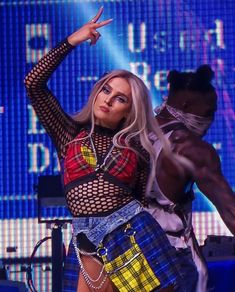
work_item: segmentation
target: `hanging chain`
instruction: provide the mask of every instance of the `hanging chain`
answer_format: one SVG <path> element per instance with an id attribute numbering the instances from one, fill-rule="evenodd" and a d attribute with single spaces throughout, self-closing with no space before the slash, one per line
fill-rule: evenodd
<path id="1" fill-rule="evenodd" d="M 72 240 L 77 258 L 81 269 L 81 272 L 86 282 L 89 287 L 96 290 L 100 290 L 102 288 L 106 281 L 107 277 L 107 273 L 105 274 L 103 279 L 99 285 L 95 286 L 96 285 L 92 284 L 98 282 L 101 278 L 104 272 L 104 264 L 97 278 L 95 279 L 90 276 L 87 272 L 84 267 L 81 259 L 80 254 L 88 256 L 92 256 L 98 254 L 95 252 L 90 253 L 83 251 L 79 250 L 78 246 L 77 248 L 76 236 L 73 235 L 73 240 Z M 107 160 L 110 156 L 114 148 L 114 143 L 103 160 L 103 161 L 102 165 L 98 164 L 98 159 L 97 154 L 93 140 L 91 136 L 90 137 L 90 141 L 92 148 L 93 153 L 96 161 L 96 165 L 95 170 L 96 171 L 103 168 L 106 164 Z M 94 260 L 96 260 L 95 257 Z"/>
<path id="2" fill-rule="evenodd" d="M 85 255 L 89 255 L 91 256 L 97 253 L 89 253 L 81 251 L 77 246 L 76 238 L 77 237 L 73 235 L 73 239 L 72 240 L 75 250 L 76 255 L 81 269 L 81 272 L 88 286 L 93 289 L 100 290 L 103 286 L 107 278 L 107 274 L 105 274 L 103 279 L 99 285 L 97 286 L 96 286 L 92 283 L 98 282 L 103 274 L 104 270 L 104 265 L 102 268 L 97 278 L 95 279 L 94 279 L 88 274 L 83 265 L 80 255 L 80 253 Z"/>

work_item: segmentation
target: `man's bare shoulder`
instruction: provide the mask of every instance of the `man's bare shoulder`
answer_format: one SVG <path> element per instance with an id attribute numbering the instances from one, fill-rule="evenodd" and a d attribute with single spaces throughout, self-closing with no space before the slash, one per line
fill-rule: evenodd
<path id="1" fill-rule="evenodd" d="M 219 157 L 216 151 L 212 145 L 205 141 L 200 137 L 194 134 L 188 130 L 186 129 L 181 129 L 173 132 L 170 138 L 171 144 L 172 142 L 172 147 L 173 151 L 190 159 L 195 162 L 200 163 L 211 163 L 212 159 L 214 162 L 218 162 Z"/>
<path id="2" fill-rule="evenodd" d="M 197 145 L 201 147 L 206 147 L 213 148 L 212 145 L 205 141 L 199 136 L 196 135 L 187 129 L 177 129 L 171 134 L 170 139 L 171 142 L 177 144 L 187 144 L 187 146 L 192 145 Z"/>

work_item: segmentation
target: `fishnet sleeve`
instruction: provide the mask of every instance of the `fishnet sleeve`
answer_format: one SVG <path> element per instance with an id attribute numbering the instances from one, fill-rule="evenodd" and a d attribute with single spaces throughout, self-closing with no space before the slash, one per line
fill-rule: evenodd
<path id="1" fill-rule="evenodd" d="M 138 167 L 136 175 L 136 181 L 134 189 L 134 194 L 136 199 L 140 201 L 144 206 L 147 206 L 147 202 L 145 194 L 146 190 L 147 183 L 149 174 L 149 169 L 148 165 L 146 161 L 140 161 Z"/>
<path id="2" fill-rule="evenodd" d="M 47 81 L 58 66 L 71 51 L 74 47 L 69 44 L 67 40 L 65 40 L 56 47 L 47 53 L 33 68 L 26 77 L 24 81 L 29 98 L 39 120 L 42 124 L 46 131 L 50 136 L 57 149 L 60 158 L 64 147 L 62 147 L 76 135 L 78 129 L 78 125 L 69 115 L 65 113 L 61 106 L 53 94 L 49 89 L 47 85 Z"/>

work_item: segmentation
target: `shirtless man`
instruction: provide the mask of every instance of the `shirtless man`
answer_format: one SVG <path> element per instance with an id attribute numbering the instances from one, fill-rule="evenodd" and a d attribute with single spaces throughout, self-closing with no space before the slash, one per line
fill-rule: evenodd
<path id="1" fill-rule="evenodd" d="M 186 158 L 192 163 L 192 167 L 179 168 L 165 155 L 159 140 L 155 139 L 154 143 L 156 151 L 158 155 L 158 163 L 157 176 L 154 190 L 149 199 L 149 211 L 157 220 L 165 231 L 173 246 L 177 248 L 180 256 L 185 258 L 185 263 L 182 269 L 184 275 L 188 286 L 188 291 L 193 291 L 202 292 L 207 291 L 207 271 L 205 263 L 202 258 L 192 228 L 192 205 L 193 195 L 192 186 L 195 182 L 199 189 L 215 206 L 224 222 L 231 232 L 235 235 L 235 195 L 222 173 L 220 160 L 218 155 L 213 146 L 202 140 L 202 138 L 213 121 L 215 113 L 217 109 L 217 95 L 215 89 L 211 83 L 214 73 L 208 65 L 203 65 L 198 68 L 196 72 L 186 72 L 170 71 L 168 76 L 169 90 L 169 94 L 167 100 L 161 106 L 156 109 L 156 118 L 158 122 L 162 127 L 165 137 L 169 138 L 174 153 L 182 157 Z"/>

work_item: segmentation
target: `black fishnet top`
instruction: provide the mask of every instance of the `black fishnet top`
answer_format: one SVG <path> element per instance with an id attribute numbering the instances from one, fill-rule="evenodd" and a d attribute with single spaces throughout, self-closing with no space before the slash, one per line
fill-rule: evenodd
<path id="1" fill-rule="evenodd" d="M 25 78 L 25 83 L 28 95 L 31 101 L 33 107 L 40 121 L 50 136 L 57 150 L 59 158 L 64 164 L 64 180 L 66 195 L 68 206 L 73 216 L 100 216 L 109 214 L 136 198 L 142 201 L 144 197 L 148 169 L 146 164 L 139 160 L 132 152 L 124 151 L 115 147 L 111 149 L 113 136 L 116 131 L 98 126 L 96 126 L 91 138 L 86 138 L 79 141 L 76 137 L 80 135 L 87 137 L 89 130 L 89 125 L 82 125 L 77 122 L 65 112 L 47 85 L 47 81 L 58 66 L 74 47 L 65 40 L 43 57 Z M 106 160 L 102 168 L 97 168 L 97 163 L 101 164 Z"/>

